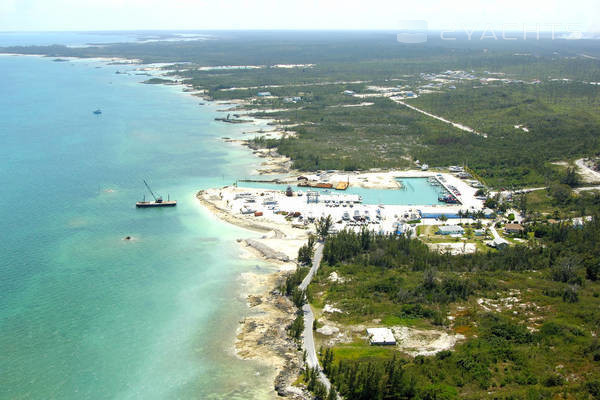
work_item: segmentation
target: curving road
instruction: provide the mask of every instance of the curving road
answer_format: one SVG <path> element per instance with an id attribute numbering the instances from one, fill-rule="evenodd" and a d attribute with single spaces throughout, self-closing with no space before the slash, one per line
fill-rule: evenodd
<path id="1" fill-rule="evenodd" d="M 306 363 L 309 368 L 317 368 L 319 371 L 319 375 L 320 381 L 324 384 L 329 392 L 331 385 L 327 377 L 321 370 L 315 348 L 313 334 L 313 327 L 314 315 L 309 304 L 307 302 L 302 308 L 304 315 L 303 347 L 306 352 Z M 312 279 L 316 273 L 320 265 L 323 252 L 323 243 L 318 243 L 316 247 L 312 262 L 312 267 L 307 275 L 299 286 L 300 290 L 306 290 Z"/>

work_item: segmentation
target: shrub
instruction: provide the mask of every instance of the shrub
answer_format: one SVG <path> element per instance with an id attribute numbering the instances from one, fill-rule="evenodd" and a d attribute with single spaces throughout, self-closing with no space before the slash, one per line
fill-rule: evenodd
<path id="1" fill-rule="evenodd" d="M 597 281 L 600 275 L 600 264 L 598 263 L 591 263 L 587 265 L 586 266 L 586 278 L 592 281 Z"/>
<path id="2" fill-rule="evenodd" d="M 551 387 L 560 386 L 564 384 L 564 380 L 563 377 L 557 374 L 551 374 L 544 379 L 543 384 L 547 387 Z"/>
<path id="3" fill-rule="evenodd" d="M 304 319 L 302 314 L 298 314 L 295 319 L 292 323 L 288 328 L 289 335 L 293 338 L 298 340 L 302 334 L 302 333 L 304 329 Z"/>
<path id="4" fill-rule="evenodd" d="M 575 287 L 569 286 L 571 287 L 565 288 L 565 289 L 562 296 L 563 301 L 569 303 L 575 303 L 579 301 L 579 298 L 578 293 Z"/>
<path id="5" fill-rule="evenodd" d="M 559 282 L 568 283 L 574 283 L 577 281 L 576 266 L 577 266 L 574 260 L 570 258 L 563 258 L 552 267 L 551 272 L 551 276 L 552 280 Z"/>

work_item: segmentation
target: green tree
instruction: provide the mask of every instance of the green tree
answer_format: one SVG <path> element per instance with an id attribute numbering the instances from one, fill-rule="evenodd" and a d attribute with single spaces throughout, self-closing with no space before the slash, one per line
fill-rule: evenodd
<path id="1" fill-rule="evenodd" d="M 305 303 L 306 299 L 306 292 L 297 287 L 293 289 L 292 294 L 292 300 L 294 304 L 297 308 L 301 308 Z"/>
<path id="2" fill-rule="evenodd" d="M 289 336 L 297 340 L 300 339 L 304 329 L 304 319 L 302 314 L 298 314 L 294 320 L 290 325 L 288 328 Z"/>
<path id="3" fill-rule="evenodd" d="M 579 185 L 580 183 L 580 178 L 575 168 L 573 167 L 569 167 L 566 172 L 564 176 L 561 178 L 560 182 L 571 187 L 575 187 Z"/>
<path id="4" fill-rule="evenodd" d="M 579 296 L 576 288 L 572 286 L 570 286 L 564 290 L 562 297 L 564 302 L 569 303 L 575 303 L 579 301 Z"/>
<path id="5" fill-rule="evenodd" d="M 306 244 L 300 247 L 298 251 L 298 262 L 303 265 L 307 265 L 312 263 L 312 258 L 314 254 L 314 249 L 315 237 L 312 235 L 310 235 Z"/>
<path id="6" fill-rule="evenodd" d="M 329 392 L 327 396 L 327 400 L 337 400 L 338 398 L 338 397 L 334 388 L 332 387 L 329 391 Z"/>
<path id="7" fill-rule="evenodd" d="M 528 209 L 528 205 L 527 198 L 526 194 L 521 194 L 517 199 L 516 204 L 518 209 L 524 217 L 527 213 Z"/>
<path id="8" fill-rule="evenodd" d="M 326 400 L 327 394 L 327 390 L 323 383 L 317 380 L 314 390 L 315 400 Z M 318 378 L 318 373 L 317 376 Z"/>
<path id="9" fill-rule="evenodd" d="M 315 226 L 317 235 L 318 235 L 321 240 L 325 240 L 328 235 L 333 223 L 331 215 L 326 216 L 328 217 L 322 217 L 315 222 Z"/>
<path id="10" fill-rule="evenodd" d="M 549 192 L 550 196 L 554 199 L 556 204 L 563 205 L 567 204 L 571 197 L 572 193 L 570 186 L 563 184 L 554 184 L 549 188 Z"/>

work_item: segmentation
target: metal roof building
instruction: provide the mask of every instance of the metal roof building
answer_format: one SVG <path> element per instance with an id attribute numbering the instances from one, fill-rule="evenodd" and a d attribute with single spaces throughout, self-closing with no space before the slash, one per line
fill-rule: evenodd
<path id="1" fill-rule="evenodd" d="M 439 226 L 438 229 L 437 233 L 442 235 L 459 234 L 464 234 L 464 229 L 461 227 L 457 225 L 449 225 L 445 226 Z"/>

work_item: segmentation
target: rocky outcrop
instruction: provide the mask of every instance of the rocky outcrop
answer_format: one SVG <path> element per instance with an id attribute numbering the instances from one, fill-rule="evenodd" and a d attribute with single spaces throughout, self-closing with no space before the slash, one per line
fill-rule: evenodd
<path id="1" fill-rule="evenodd" d="M 251 239 L 247 239 L 244 241 L 246 245 L 251 247 L 261 253 L 264 257 L 268 259 L 272 259 L 284 262 L 290 261 L 290 258 L 285 254 L 281 252 L 275 250 L 261 243 L 256 240 Z"/>

